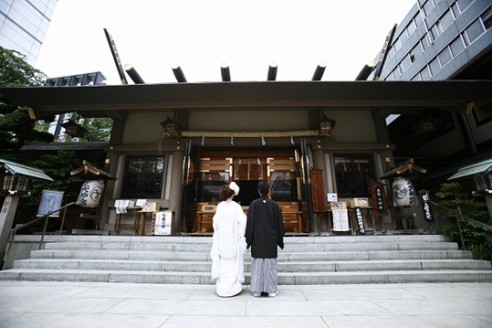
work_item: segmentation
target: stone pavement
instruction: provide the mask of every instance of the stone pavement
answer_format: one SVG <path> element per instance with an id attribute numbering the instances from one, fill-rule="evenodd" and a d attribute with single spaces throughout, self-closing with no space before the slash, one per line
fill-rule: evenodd
<path id="1" fill-rule="evenodd" d="M 109 283 L 63 282 L 0 281 L 0 328 L 32 327 L 63 328 L 98 327 L 111 328 L 142 327 L 146 328 L 195 327 L 203 328 L 300 327 L 318 328 L 359 327 L 369 328 L 392 327 L 404 328 L 408 327 L 479 328 L 492 327 L 492 283 L 429 283 L 405 284 L 301 285 L 279 286 L 279 295 L 274 298 L 254 298 L 244 285 L 242 295 L 226 299 L 217 298 L 213 285 L 176 285 Z"/>

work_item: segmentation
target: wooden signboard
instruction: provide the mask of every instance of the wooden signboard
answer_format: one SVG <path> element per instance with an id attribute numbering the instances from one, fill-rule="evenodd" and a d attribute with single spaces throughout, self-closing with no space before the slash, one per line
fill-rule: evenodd
<path id="1" fill-rule="evenodd" d="M 312 199 L 312 208 L 313 212 L 318 213 L 322 213 L 326 211 L 327 207 L 326 196 L 325 196 L 322 170 L 320 169 L 312 168 L 310 171 L 311 193 Z"/>
<path id="2" fill-rule="evenodd" d="M 383 216 L 388 214 L 388 209 L 387 200 L 384 189 L 384 184 L 383 184 L 376 181 L 372 182 L 370 186 L 371 192 L 371 196 L 373 211 L 374 215 L 379 216 Z"/>

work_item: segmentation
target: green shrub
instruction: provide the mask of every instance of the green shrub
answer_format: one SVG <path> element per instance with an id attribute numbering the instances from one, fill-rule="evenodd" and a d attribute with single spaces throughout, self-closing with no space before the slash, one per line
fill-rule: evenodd
<path id="1" fill-rule="evenodd" d="M 479 259 L 492 261 L 492 232 L 486 230 L 472 221 L 474 220 L 489 225 L 491 224 L 490 219 L 485 202 L 472 196 L 471 193 L 466 193 L 461 185 L 457 183 L 446 183 L 441 185 L 439 191 L 435 194 L 436 202 L 440 206 L 437 211 L 439 216 L 450 217 L 456 217 L 458 207 L 462 212 L 460 223 L 463 240 L 462 243 L 458 225 L 454 224 L 448 225 L 443 228 L 443 233 L 449 236 L 461 246 L 459 248 L 472 251 L 474 258 Z"/>

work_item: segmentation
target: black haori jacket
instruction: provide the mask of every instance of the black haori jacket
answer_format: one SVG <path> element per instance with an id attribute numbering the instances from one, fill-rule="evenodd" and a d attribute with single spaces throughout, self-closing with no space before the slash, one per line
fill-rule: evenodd
<path id="1" fill-rule="evenodd" d="M 251 247 L 251 255 L 255 258 L 277 258 L 277 244 L 282 250 L 284 246 L 283 237 L 285 231 L 282 214 L 280 208 L 276 202 L 264 196 L 263 196 L 251 202 L 248 210 L 245 236 L 246 238 L 247 248 Z"/>

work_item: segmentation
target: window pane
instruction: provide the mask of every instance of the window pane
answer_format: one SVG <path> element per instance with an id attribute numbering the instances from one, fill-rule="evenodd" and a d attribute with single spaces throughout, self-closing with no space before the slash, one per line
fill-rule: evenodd
<path id="1" fill-rule="evenodd" d="M 465 33 L 468 39 L 468 41 L 470 44 L 481 35 L 484 31 L 484 29 L 480 21 L 478 19 L 468 27 L 465 31 Z"/>
<path id="2" fill-rule="evenodd" d="M 458 7 L 457 3 L 456 3 L 452 5 L 451 9 L 453 12 L 455 18 L 458 18 L 459 17 L 461 13 Z"/>
<path id="3" fill-rule="evenodd" d="M 481 16 L 481 18 L 483 22 L 484 27 L 488 30 L 489 29 L 492 27 L 492 7 L 491 5 Z"/>
<path id="4" fill-rule="evenodd" d="M 435 57 L 431 62 L 429 65 L 432 75 L 434 76 L 441 68 L 440 64 L 437 57 Z"/>
<path id="5" fill-rule="evenodd" d="M 399 38 L 401 44 L 406 44 L 406 43 L 408 39 L 408 35 L 406 30 L 404 30 L 401 34 Z"/>
<path id="6" fill-rule="evenodd" d="M 432 37 L 433 40 L 436 40 L 439 36 L 441 33 L 440 29 L 439 28 L 439 23 L 436 23 L 431 29 L 430 33 Z"/>
<path id="7" fill-rule="evenodd" d="M 164 158 L 160 157 L 129 157 L 127 166 L 122 195 L 125 198 L 161 198 L 161 194 L 164 166 Z"/>
<path id="8" fill-rule="evenodd" d="M 392 46 L 389 50 L 387 59 L 389 60 L 394 57 L 395 53 L 395 50 Z"/>
<path id="9" fill-rule="evenodd" d="M 0 12 L 2 12 L 6 14 L 7 14 L 10 8 L 10 4 L 5 3 L 7 2 L 2 1 L 1 3 L 0 1 Z"/>
<path id="10" fill-rule="evenodd" d="M 453 22 L 454 21 L 452 13 L 449 9 L 441 19 L 441 22 L 443 30 L 446 30 Z"/>
<path id="11" fill-rule="evenodd" d="M 408 34 L 411 35 L 415 32 L 416 28 L 416 25 L 413 19 L 409 24 L 407 28 Z"/>
<path id="12" fill-rule="evenodd" d="M 434 7 L 434 5 L 432 1 L 433 0 L 428 0 L 424 5 L 423 7 L 425 15 L 428 16 L 429 16 L 430 13 Z"/>
<path id="13" fill-rule="evenodd" d="M 438 55 L 441 65 L 441 66 L 445 66 L 451 59 L 451 53 L 449 49 L 450 48 L 446 48 Z"/>
<path id="14" fill-rule="evenodd" d="M 414 20 L 415 18 L 415 24 L 418 26 L 422 25 L 423 21 L 422 17 L 419 12 L 415 17 Z"/>
<path id="15" fill-rule="evenodd" d="M 455 57 L 464 50 L 464 44 L 461 37 L 457 37 L 450 45 L 451 51 L 452 51 L 452 55 Z"/>
<path id="16" fill-rule="evenodd" d="M 393 46 L 396 52 L 401 48 L 402 44 L 400 39 L 396 39 L 398 40 L 395 42 Z"/>
<path id="17" fill-rule="evenodd" d="M 394 80 L 395 79 L 394 76 L 394 71 L 392 72 L 387 76 L 385 80 L 390 81 Z"/>
<path id="18" fill-rule="evenodd" d="M 374 174 L 373 163 L 369 155 L 346 154 L 348 155 L 335 155 L 334 159 L 335 165 L 336 183 L 338 196 L 344 198 L 349 198 L 361 196 L 369 196 L 370 194 L 369 185 L 374 178 Z"/>
<path id="19" fill-rule="evenodd" d="M 425 36 L 420 40 L 422 42 L 420 42 L 424 52 L 428 47 L 428 39 L 427 35 Z"/>
<path id="20" fill-rule="evenodd" d="M 399 65 L 397 65 L 394 70 L 393 73 L 394 79 L 397 80 L 401 77 L 401 74 Z"/>
<path id="21" fill-rule="evenodd" d="M 412 62 L 409 55 L 407 55 L 402 61 L 400 66 L 401 66 L 402 73 L 403 72 L 405 72 L 412 63 Z"/>
<path id="22" fill-rule="evenodd" d="M 473 0 L 459 0 L 457 1 L 458 5 L 458 6 L 461 12 L 463 12 L 465 9 L 466 8 L 470 5 Z"/>
<path id="23" fill-rule="evenodd" d="M 409 57 L 412 63 L 414 62 L 419 55 L 421 55 L 422 51 L 422 50 L 419 44 L 417 44 L 410 52 Z"/>
<path id="24" fill-rule="evenodd" d="M 271 177 L 271 198 L 276 201 L 296 201 L 296 188 L 295 177 L 293 172 L 272 172 Z"/>
<path id="25" fill-rule="evenodd" d="M 430 80 L 431 76 L 431 75 L 427 66 L 425 67 L 424 67 L 420 73 L 421 73 L 422 80 L 425 81 Z"/>

